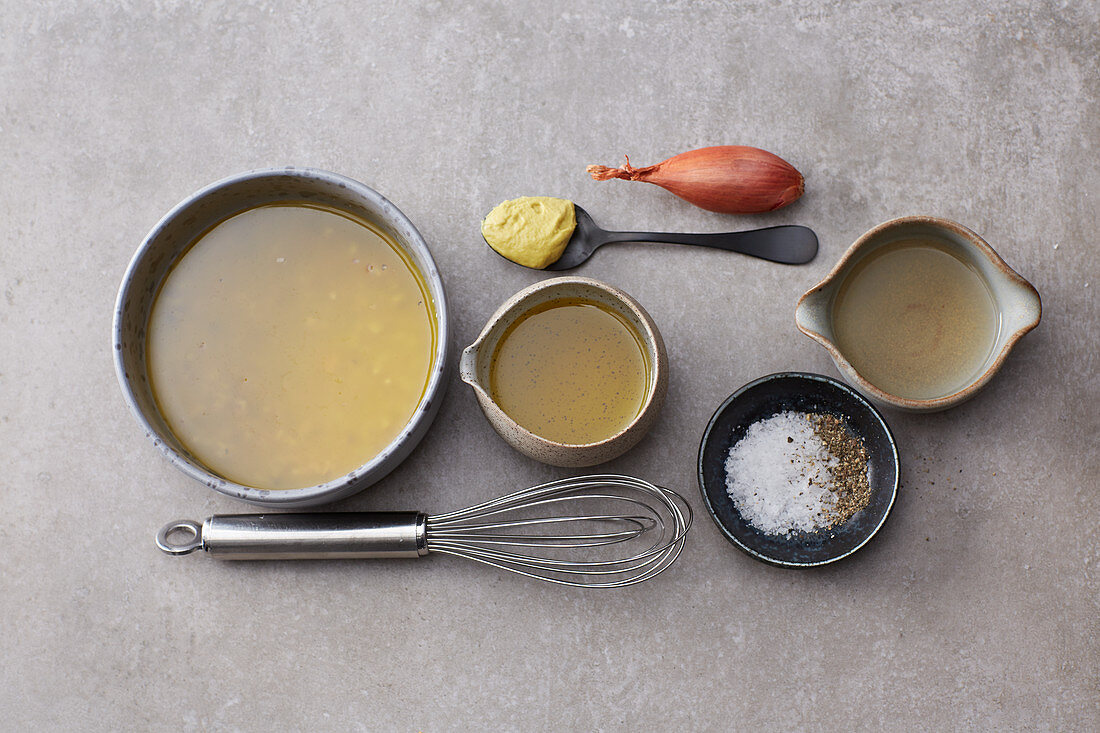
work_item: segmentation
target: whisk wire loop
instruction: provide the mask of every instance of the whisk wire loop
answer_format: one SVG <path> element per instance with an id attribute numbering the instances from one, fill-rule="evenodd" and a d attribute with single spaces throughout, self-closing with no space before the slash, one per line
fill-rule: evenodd
<path id="1" fill-rule="evenodd" d="M 524 546 L 591 547 L 606 545 L 633 539 L 656 527 L 656 522 L 650 517 L 629 517 L 610 515 L 594 515 L 583 519 L 576 517 L 561 517 L 478 524 L 439 530 L 432 536 L 437 540 L 451 539 L 456 540 L 473 540 L 480 544 L 508 544 Z M 565 533 L 520 535 L 508 533 L 499 533 L 492 531 L 521 527 L 530 529 L 543 528 L 554 529 L 554 525 L 565 523 L 593 522 L 602 521 L 609 525 L 625 525 L 624 529 L 599 533 L 569 534 Z"/>
<path id="2" fill-rule="evenodd" d="M 583 587 L 622 587 L 649 579 L 671 565 L 680 553 L 693 516 L 687 501 L 673 491 L 633 477 L 611 474 L 605 474 L 553 481 L 454 512 L 428 516 L 426 524 L 427 551 L 458 556 L 515 573 L 563 585 Z M 598 557 L 585 556 L 593 548 L 602 552 Z M 591 506 L 604 508 L 598 511 L 579 510 Z M 612 510 L 626 506 L 625 513 Z"/>

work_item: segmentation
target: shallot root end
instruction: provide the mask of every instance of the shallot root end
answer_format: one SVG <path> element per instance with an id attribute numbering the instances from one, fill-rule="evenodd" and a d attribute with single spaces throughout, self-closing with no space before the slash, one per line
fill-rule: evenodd
<path id="1" fill-rule="evenodd" d="M 614 178 L 626 180 L 639 180 L 643 174 L 657 166 L 650 166 L 640 169 L 634 168 L 629 161 L 629 156 L 624 155 L 626 162 L 621 168 L 612 168 L 600 165 L 591 165 L 587 166 L 586 170 L 594 180 L 609 180 Z"/>

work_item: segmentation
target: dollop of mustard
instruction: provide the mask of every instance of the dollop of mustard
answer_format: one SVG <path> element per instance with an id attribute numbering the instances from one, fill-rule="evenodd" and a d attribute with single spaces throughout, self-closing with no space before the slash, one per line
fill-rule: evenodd
<path id="1" fill-rule="evenodd" d="M 576 226 L 574 206 L 571 201 L 552 197 L 521 197 L 516 199 L 504 201 L 493 209 L 482 222 L 482 234 L 488 244 L 501 255 L 518 264 L 535 269 L 543 269 L 557 261 L 561 256 Z"/>

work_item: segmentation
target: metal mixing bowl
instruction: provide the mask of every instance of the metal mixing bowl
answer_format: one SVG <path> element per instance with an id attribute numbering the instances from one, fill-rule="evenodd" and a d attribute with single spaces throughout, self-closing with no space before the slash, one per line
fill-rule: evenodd
<path id="1" fill-rule="evenodd" d="M 440 274 L 425 242 L 410 220 L 382 195 L 356 180 L 321 170 L 287 167 L 249 171 L 221 180 L 189 196 L 169 212 L 146 236 L 126 271 L 117 299 L 113 328 L 113 348 L 116 371 L 125 398 L 133 414 L 160 451 L 179 469 L 217 492 L 258 505 L 285 507 L 310 506 L 342 499 L 378 481 L 400 463 L 424 436 L 437 412 L 447 383 L 450 331 L 446 299 Z M 309 203 L 339 210 L 373 223 L 398 244 L 421 273 L 428 288 L 438 332 L 427 388 L 408 423 L 394 440 L 376 456 L 366 456 L 359 469 L 321 484 L 300 488 L 272 490 L 238 484 L 215 473 L 194 458 L 170 431 L 158 409 L 151 390 L 146 358 L 146 330 L 153 303 L 168 272 L 198 238 L 216 224 L 244 210 L 277 202 Z"/>

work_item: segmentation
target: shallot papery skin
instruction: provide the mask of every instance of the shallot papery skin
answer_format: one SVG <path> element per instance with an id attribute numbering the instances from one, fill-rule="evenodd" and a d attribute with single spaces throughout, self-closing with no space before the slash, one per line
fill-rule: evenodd
<path id="1" fill-rule="evenodd" d="M 766 212 L 781 208 L 798 199 L 804 191 L 804 178 L 795 168 L 778 156 L 757 148 L 745 146 L 715 146 L 688 151 L 654 165 L 638 168 L 631 166 L 628 158 L 621 169 L 591 164 L 586 170 L 594 180 L 620 179 L 642 181 L 660 186 L 681 198 L 701 208 L 718 213 L 737 214 Z"/>

